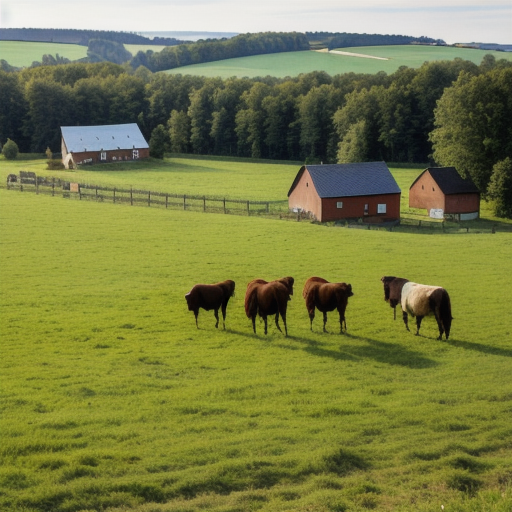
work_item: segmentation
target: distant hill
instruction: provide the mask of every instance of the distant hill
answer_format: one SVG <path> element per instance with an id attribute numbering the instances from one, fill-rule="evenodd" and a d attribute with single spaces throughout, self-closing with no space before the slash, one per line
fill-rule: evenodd
<path id="1" fill-rule="evenodd" d="M 38 42 L 64 43 L 88 46 L 90 39 L 100 39 L 112 41 L 124 44 L 136 44 L 155 45 L 172 46 L 188 42 L 176 38 L 162 37 L 149 38 L 139 34 L 126 32 L 104 31 L 72 29 L 46 29 L 24 28 L 0 28 L 0 40 Z"/>
<path id="2" fill-rule="evenodd" d="M 418 37 L 399 35 L 365 34 L 351 33 L 311 32 L 306 32 L 306 35 L 313 49 L 318 49 L 327 48 L 331 50 L 335 48 L 341 48 L 371 46 L 406 45 L 410 44 L 425 44 L 446 45 L 445 41 L 422 36 Z"/>

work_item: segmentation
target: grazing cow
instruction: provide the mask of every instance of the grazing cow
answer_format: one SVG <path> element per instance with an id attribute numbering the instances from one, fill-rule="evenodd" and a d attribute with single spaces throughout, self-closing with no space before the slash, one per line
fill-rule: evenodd
<path id="1" fill-rule="evenodd" d="M 345 315 L 345 311 L 348 304 L 348 298 L 353 296 L 352 288 L 350 284 L 342 283 L 331 283 L 324 279 L 319 277 L 311 277 L 306 282 L 303 291 L 303 296 L 306 302 L 306 307 L 308 311 L 310 320 L 310 327 L 312 331 L 312 323 L 315 316 L 315 307 L 323 313 L 323 331 L 326 332 L 327 312 L 337 309 L 339 313 L 340 329 L 340 333 L 342 333 L 344 324 L 346 333 L 347 329 Z"/>
<path id="2" fill-rule="evenodd" d="M 199 309 L 202 308 L 208 311 L 213 309 L 216 320 L 215 328 L 218 328 L 219 321 L 218 310 L 221 308 L 223 320 L 223 326 L 225 330 L 226 309 L 230 298 L 234 295 L 235 289 L 235 282 L 231 280 L 228 280 L 214 284 L 198 284 L 193 287 L 190 292 L 185 295 L 189 311 L 193 311 L 195 316 L 196 326 L 198 329 L 198 319 Z"/>
<path id="3" fill-rule="evenodd" d="M 401 293 L 403 285 L 408 281 L 408 279 L 391 276 L 385 276 L 381 278 L 384 286 L 384 300 L 389 303 L 394 310 L 394 318 L 396 321 L 396 306 L 401 303 Z"/>
<path id="4" fill-rule="evenodd" d="M 248 283 L 245 299 L 245 309 L 247 317 L 252 319 L 253 331 L 256 334 L 255 319 L 258 314 L 264 321 L 264 332 L 266 336 L 268 331 L 267 317 L 274 314 L 276 326 L 281 333 L 282 331 L 279 322 L 279 315 L 281 315 L 285 330 L 285 336 L 287 336 L 287 327 L 286 318 L 287 304 L 293 292 L 294 279 L 291 277 L 286 277 L 269 282 L 261 279 L 257 279 Z"/>
<path id="5" fill-rule="evenodd" d="M 439 334 L 438 340 L 442 340 L 443 332 L 448 340 L 450 332 L 452 319 L 450 298 L 448 293 L 443 287 L 424 285 L 397 278 L 397 282 L 394 287 L 392 277 L 384 277 L 382 280 L 384 284 L 385 293 L 388 297 L 391 305 L 391 298 L 396 301 L 397 295 L 395 295 L 399 289 L 399 299 L 403 313 L 403 321 L 408 331 L 410 330 L 408 324 L 408 314 L 416 318 L 416 322 L 417 328 L 416 335 L 419 335 L 420 326 L 423 318 L 433 313 L 438 324 Z M 388 286 L 388 292 L 385 291 Z"/>

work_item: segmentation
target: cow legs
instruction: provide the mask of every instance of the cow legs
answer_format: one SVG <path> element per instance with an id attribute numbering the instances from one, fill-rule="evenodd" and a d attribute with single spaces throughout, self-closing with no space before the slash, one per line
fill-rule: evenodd
<path id="1" fill-rule="evenodd" d="M 253 315 L 252 318 L 253 331 L 256 335 L 256 330 L 255 323 L 256 315 Z"/>
<path id="2" fill-rule="evenodd" d="M 403 311 L 403 320 L 407 330 L 410 331 L 409 327 L 408 326 L 408 315 L 406 311 Z"/>
<path id="3" fill-rule="evenodd" d="M 327 332 L 326 328 L 327 318 L 327 313 L 325 312 L 323 312 L 323 332 Z"/>
<path id="4" fill-rule="evenodd" d="M 214 314 L 216 319 L 216 322 L 215 327 L 218 328 L 219 321 L 218 308 L 214 310 Z"/>
<path id="5" fill-rule="evenodd" d="M 439 333 L 439 337 L 436 339 L 441 340 L 444 332 L 444 329 L 442 321 L 441 322 L 439 311 L 435 310 L 434 311 L 435 318 L 436 320 L 438 325 Z"/>
<path id="6" fill-rule="evenodd" d="M 417 330 L 416 335 L 417 337 L 419 334 L 419 332 L 422 320 L 425 317 L 421 316 L 417 316 L 416 319 Z"/>
<path id="7" fill-rule="evenodd" d="M 286 338 L 288 336 L 287 331 L 286 314 L 286 312 L 285 312 L 281 314 L 281 315 L 283 322 L 285 330 L 285 334 Z"/>
<path id="8" fill-rule="evenodd" d="M 309 313 L 310 323 L 310 328 L 312 332 L 313 328 L 312 330 L 312 324 L 315 316 L 315 312 L 314 310 L 312 311 L 307 312 Z"/>
<path id="9" fill-rule="evenodd" d="M 343 333 L 343 325 L 345 325 L 345 332 L 347 331 L 346 322 L 344 315 L 340 313 L 340 333 Z"/>
<path id="10" fill-rule="evenodd" d="M 199 310 L 195 310 L 194 312 L 195 318 L 196 326 L 199 330 L 198 323 L 198 318 Z"/>
<path id="11" fill-rule="evenodd" d="M 224 331 L 225 329 L 225 324 L 226 314 L 226 310 L 227 304 L 223 304 L 222 307 L 223 326 Z"/>
<path id="12" fill-rule="evenodd" d="M 264 324 L 264 334 L 267 335 L 267 316 L 263 316 Z"/>
<path id="13" fill-rule="evenodd" d="M 275 320 L 276 326 L 281 333 L 282 331 L 279 324 L 279 313 L 277 313 L 275 317 Z"/>

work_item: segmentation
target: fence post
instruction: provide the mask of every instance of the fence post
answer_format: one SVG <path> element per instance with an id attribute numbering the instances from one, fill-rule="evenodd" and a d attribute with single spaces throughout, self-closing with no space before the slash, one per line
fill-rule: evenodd
<path id="1" fill-rule="evenodd" d="M 224 198 L 223 200 L 223 204 L 224 214 L 226 214 L 226 199 Z"/>
<path id="2" fill-rule="evenodd" d="M 168 194 L 166 194 L 165 206 L 167 210 L 168 207 Z"/>
<path id="3" fill-rule="evenodd" d="M 251 202 L 247 201 L 247 215 L 250 216 L 250 203 Z"/>
<path id="4" fill-rule="evenodd" d="M 113 202 L 115 205 L 116 199 L 116 188 L 114 188 L 113 191 Z"/>
<path id="5" fill-rule="evenodd" d="M 54 196 L 55 192 L 55 178 L 52 178 L 52 196 Z"/>
<path id="6" fill-rule="evenodd" d="M 269 211 L 269 202 L 267 202 L 266 205 L 266 212 L 268 215 Z"/>
<path id="7" fill-rule="evenodd" d="M 186 196 L 184 193 L 183 198 L 183 209 L 186 210 Z"/>
<path id="8" fill-rule="evenodd" d="M 152 206 L 151 205 L 151 193 L 152 192 L 148 191 L 148 207 Z"/>
<path id="9" fill-rule="evenodd" d="M 96 186 L 95 191 L 96 201 L 98 201 L 98 190 Z"/>
<path id="10" fill-rule="evenodd" d="M 203 196 L 203 212 L 206 212 L 206 198 L 207 197 Z"/>
<path id="11" fill-rule="evenodd" d="M 130 201 L 132 207 L 133 205 L 133 189 L 131 186 L 130 193 Z"/>

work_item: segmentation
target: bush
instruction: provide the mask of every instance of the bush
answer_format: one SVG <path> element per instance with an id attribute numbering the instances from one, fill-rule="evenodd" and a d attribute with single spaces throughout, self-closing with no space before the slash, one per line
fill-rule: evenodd
<path id="1" fill-rule="evenodd" d="M 66 168 L 65 167 L 62 161 L 57 159 L 52 159 L 47 161 L 47 169 L 50 170 L 63 170 Z"/>
<path id="2" fill-rule="evenodd" d="M 17 144 L 13 141 L 11 139 L 7 139 L 7 141 L 4 145 L 2 149 L 2 153 L 7 160 L 15 160 L 17 157 L 19 153 L 19 149 Z"/>

